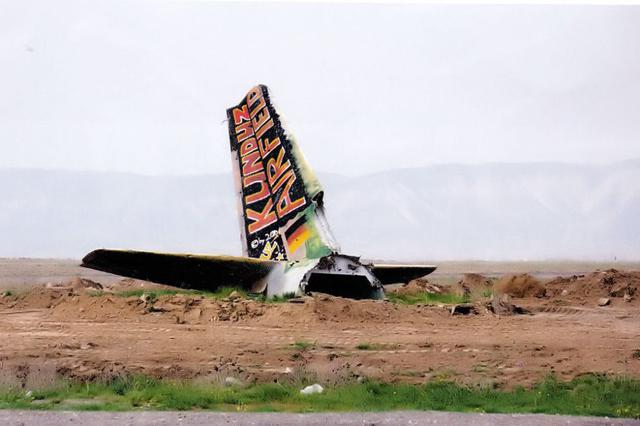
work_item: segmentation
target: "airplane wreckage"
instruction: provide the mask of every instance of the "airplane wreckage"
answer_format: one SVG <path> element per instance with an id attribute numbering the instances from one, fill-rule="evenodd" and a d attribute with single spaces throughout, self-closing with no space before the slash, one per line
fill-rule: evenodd
<path id="1" fill-rule="evenodd" d="M 260 85 L 251 89 L 239 104 L 227 110 L 231 152 L 240 220 L 243 257 L 100 249 L 87 254 L 82 261 L 82 266 L 119 275 L 171 285 L 183 288 L 212 291 L 223 286 L 241 287 L 251 292 L 264 293 L 269 297 L 277 295 L 319 292 L 350 298 L 384 298 L 384 285 L 405 282 L 429 274 L 435 270 L 435 266 L 364 263 L 358 257 L 342 254 L 325 218 L 322 188 L 314 173 L 305 160 L 300 149 L 271 100 L 271 94 L 266 86 Z"/>

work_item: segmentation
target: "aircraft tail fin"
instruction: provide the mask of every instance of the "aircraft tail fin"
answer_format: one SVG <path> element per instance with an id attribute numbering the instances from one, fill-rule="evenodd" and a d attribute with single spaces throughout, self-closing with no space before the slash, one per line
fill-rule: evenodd
<path id="1" fill-rule="evenodd" d="M 319 258 L 339 250 L 324 215 L 322 187 L 305 159 L 292 134 L 285 126 L 281 117 L 272 102 L 267 86 L 259 85 L 251 89 L 239 104 L 227 110 L 233 169 L 235 179 L 244 255 L 253 258 L 276 260 L 297 260 L 307 258 Z"/>

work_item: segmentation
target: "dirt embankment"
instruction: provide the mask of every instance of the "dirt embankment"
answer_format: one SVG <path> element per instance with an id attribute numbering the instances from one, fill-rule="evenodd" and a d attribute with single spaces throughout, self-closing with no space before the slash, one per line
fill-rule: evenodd
<path id="1" fill-rule="evenodd" d="M 570 277 L 558 277 L 546 283 L 546 290 L 545 295 L 550 298 L 564 300 L 570 302 L 583 304 L 590 303 L 597 299 L 608 298 L 620 300 L 631 303 L 638 303 L 639 292 L 640 288 L 640 272 L 636 271 L 619 271 L 615 269 L 610 269 L 603 271 L 597 271 L 587 275 L 574 275 Z"/>
<path id="2" fill-rule="evenodd" d="M 75 278 L 66 284 L 40 286 L 15 296 L 0 297 L 0 308 L 17 310 L 34 309 L 48 309 L 50 315 L 60 320 L 103 320 L 127 318 L 142 321 L 155 321 L 196 324 L 204 324 L 222 321 L 240 321 L 258 318 L 264 325 L 277 325 L 285 320 L 310 324 L 324 322 L 356 323 L 371 322 L 402 322 L 411 317 L 419 318 L 422 311 L 420 307 L 398 305 L 383 301 L 354 301 L 320 294 L 299 299 L 297 303 L 266 303 L 239 297 L 216 300 L 197 295 L 179 294 L 163 296 L 151 299 L 145 295 L 122 297 L 132 290 L 163 290 L 171 287 L 126 278 L 107 287 L 87 279 Z M 464 274 L 456 284 L 447 286 L 420 279 L 393 290 L 396 294 L 413 295 L 428 293 L 442 295 L 450 294 L 465 298 L 493 312 L 499 305 L 508 309 L 497 309 L 508 315 L 508 311 L 519 312 L 507 306 L 517 300 L 519 304 L 544 303 L 576 305 L 595 304 L 603 298 L 615 300 L 619 303 L 638 304 L 640 272 L 626 272 L 610 269 L 589 274 L 555 278 L 545 283 L 528 274 L 507 275 L 495 280 L 476 274 Z M 476 309 L 471 312 L 484 313 L 485 309 Z"/>
<path id="3" fill-rule="evenodd" d="M 519 274 L 517 275 L 510 275 L 502 277 L 495 283 L 493 290 L 496 295 L 506 294 L 515 298 L 540 297 L 545 297 L 545 287 L 534 277 L 528 274 Z"/>
<path id="4" fill-rule="evenodd" d="M 462 278 L 454 285 L 452 290 L 454 294 L 465 297 L 469 297 L 475 299 L 482 297 L 487 297 L 491 294 L 494 280 L 492 279 L 476 273 L 467 273 L 462 276 Z"/>
<path id="5" fill-rule="evenodd" d="M 167 289 L 171 287 L 135 280 L 124 280 L 108 287 L 83 279 L 75 279 L 68 283 L 56 286 L 39 286 L 13 297 L 0 297 L 0 308 L 15 310 L 46 309 L 51 317 L 63 321 L 83 320 L 96 321 L 129 319 L 146 322 L 165 322 L 181 324 L 207 324 L 222 321 L 236 322 L 260 318 L 261 324 L 276 326 L 284 322 L 302 322 L 306 324 L 328 322 L 356 323 L 369 322 L 400 322 L 407 318 L 406 311 L 417 310 L 410 306 L 400 307 L 385 301 L 366 300 L 356 301 L 320 294 L 282 303 L 263 302 L 238 296 L 219 299 L 214 299 L 199 295 L 177 294 L 152 297 L 153 291 Z M 132 290 L 143 290 L 142 295 L 126 296 Z"/>
<path id="6" fill-rule="evenodd" d="M 0 296 L 1 341 L 12 343 L 0 346 L 0 383 L 5 375 L 18 379 L 25 385 L 43 369 L 59 375 L 88 379 L 118 374 L 143 373 L 158 377 L 209 380 L 230 375 L 249 381 L 296 380 L 311 376 L 324 383 L 368 377 L 383 380 L 419 383 L 433 379 L 446 379 L 486 386 L 494 384 L 508 386 L 536 382 L 551 372 L 565 379 L 591 371 L 640 377 L 640 317 L 638 311 L 640 272 L 605 270 L 581 276 L 560 277 L 544 283 L 529 275 L 506 276 L 496 280 L 476 274 L 467 274 L 451 286 L 420 279 L 395 290 L 401 294 L 429 293 L 470 298 L 468 314 L 456 314 L 443 302 L 408 305 L 379 301 L 354 301 L 319 294 L 284 303 L 267 303 L 235 296 L 218 301 L 198 295 L 180 294 L 152 297 L 147 294 L 125 297 L 133 290 L 160 290 L 168 287 L 127 279 L 108 286 L 85 279 L 76 279 L 63 285 L 36 287 L 25 293 Z M 596 305 L 603 296 L 612 300 L 605 308 Z"/>
<path id="7" fill-rule="evenodd" d="M 639 303 L 640 297 L 640 271 L 621 271 L 614 269 L 610 269 L 587 274 L 564 277 L 560 276 L 547 281 L 543 281 L 529 274 L 508 274 L 496 279 L 473 273 L 465 274 L 455 285 L 445 286 L 423 279 L 413 281 L 407 285 L 393 290 L 398 294 L 418 294 L 422 293 L 443 294 L 451 294 L 475 300 L 506 295 L 514 299 L 535 299 L 557 303 L 561 302 L 578 305 L 591 304 L 596 304 L 604 298 L 627 303 Z"/>

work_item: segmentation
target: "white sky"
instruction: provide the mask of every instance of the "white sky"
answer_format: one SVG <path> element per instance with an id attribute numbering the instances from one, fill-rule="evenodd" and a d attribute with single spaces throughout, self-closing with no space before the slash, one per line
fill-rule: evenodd
<path id="1" fill-rule="evenodd" d="M 26 2 L 0 0 L 0 167 L 25 167 L 128 171 L 151 174 L 227 172 L 230 166 L 224 109 L 238 102 L 253 84 L 266 83 L 315 170 L 345 174 L 362 174 L 386 169 L 452 162 L 460 163 L 522 161 L 609 162 L 640 157 L 640 6 L 467 6 L 355 4 L 227 4 L 203 2 Z"/>

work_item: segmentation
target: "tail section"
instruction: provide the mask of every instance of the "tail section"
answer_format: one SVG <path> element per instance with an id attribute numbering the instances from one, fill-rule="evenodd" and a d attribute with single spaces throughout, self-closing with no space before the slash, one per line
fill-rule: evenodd
<path id="1" fill-rule="evenodd" d="M 238 105 L 227 110 L 233 169 L 235 178 L 244 254 L 249 257 L 273 260 L 297 260 L 307 258 L 319 258 L 339 250 L 324 215 L 323 204 L 323 191 L 315 175 L 305 160 L 293 136 L 285 127 L 271 100 L 268 88 L 262 84 L 251 89 Z"/>

